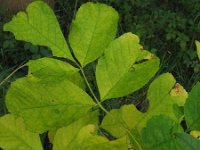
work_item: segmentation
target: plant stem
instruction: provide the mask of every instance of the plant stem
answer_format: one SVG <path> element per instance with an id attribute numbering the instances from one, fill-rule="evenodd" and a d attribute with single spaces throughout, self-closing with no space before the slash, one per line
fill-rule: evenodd
<path id="1" fill-rule="evenodd" d="M 25 64 L 22 65 L 17 68 L 3 80 L 0 82 L 0 86 L 4 84 L 7 80 L 19 70 L 27 65 Z"/>
<path id="2" fill-rule="evenodd" d="M 110 112 L 107 111 L 102 105 L 95 95 L 88 81 L 83 69 L 81 66 L 79 66 L 80 70 L 87 85 L 89 89 L 89 90 L 93 97 L 96 102 L 101 109 L 106 113 L 111 115 L 112 116 L 110 113 Z"/>
<path id="3" fill-rule="evenodd" d="M 97 104 L 105 113 L 109 115 L 113 118 L 114 118 L 111 113 L 104 108 L 94 93 L 88 81 L 83 69 L 79 64 L 78 66 L 82 74 L 87 86 L 89 89 L 89 90 Z M 137 145 L 139 149 L 139 150 L 143 150 L 142 149 L 140 145 L 134 136 L 134 134 L 133 136 L 129 129 L 126 128 L 123 124 L 124 123 L 120 123 L 122 126 L 131 137 L 133 140 Z M 123 119 L 122 121 L 124 122 Z"/>

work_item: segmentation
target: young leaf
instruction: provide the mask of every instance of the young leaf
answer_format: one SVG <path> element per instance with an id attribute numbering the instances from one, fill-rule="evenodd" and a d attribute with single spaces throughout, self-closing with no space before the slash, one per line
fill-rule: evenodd
<path id="1" fill-rule="evenodd" d="M 41 144 L 39 135 L 28 131 L 25 128 L 25 126 L 22 118 L 16 118 L 12 115 L 8 114 L 0 118 L 0 147 L 4 149 L 5 150 L 18 150 L 16 149 L 23 150 L 41 150 L 43 149 Z"/>
<path id="2" fill-rule="evenodd" d="M 69 37 L 69 42 L 77 59 L 83 67 L 96 59 L 102 54 L 104 50 L 108 45 L 115 37 L 117 29 L 118 19 L 118 13 L 111 7 L 104 4 L 96 3 L 96 4 L 89 2 L 87 3 L 82 5 L 78 11 L 75 19 L 72 23 L 70 32 Z"/>
<path id="3" fill-rule="evenodd" d="M 109 150 L 126 150 L 128 149 L 127 145 L 127 141 L 125 137 L 114 141 L 110 141 L 108 140 L 104 137 L 97 135 L 96 134 L 95 125 L 90 124 L 81 128 L 82 129 L 75 130 L 75 132 L 71 132 L 67 127 L 60 130 L 58 130 L 54 140 L 54 145 L 53 149 L 56 150 L 65 150 L 63 149 L 72 150 L 78 149 L 85 150 Z M 69 138 L 70 140 L 67 139 Z"/>
<path id="4" fill-rule="evenodd" d="M 182 127 L 178 124 L 174 123 L 171 119 L 165 116 L 161 115 L 162 116 L 158 116 L 154 117 L 148 121 L 147 126 L 147 127 L 142 130 L 142 137 L 143 141 L 146 145 L 146 149 L 151 150 L 182 150 L 181 147 L 181 146 L 177 140 L 175 138 L 174 134 L 177 133 L 182 133 L 183 131 Z"/>
<path id="5" fill-rule="evenodd" d="M 197 52 L 199 60 L 200 60 L 200 42 L 199 41 L 195 41 L 196 46 L 197 48 Z"/>
<path id="6" fill-rule="evenodd" d="M 126 133 L 125 127 L 129 129 L 133 129 L 138 131 L 139 132 L 146 126 L 146 122 L 153 116 L 164 114 L 168 116 L 174 120 L 179 120 L 175 114 L 174 111 L 174 105 L 182 106 L 187 97 L 187 93 L 179 84 L 179 90 L 176 90 L 176 95 L 174 89 L 178 87 L 174 86 L 176 81 L 175 80 L 171 74 L 167 73 L 160 75 L 156 80 L 152 82 L 150 86 L 147 94 L 147 98 L 149 101 L 149 107 L 147 111 L 148 112 L 142 113 L 137 110 L 135 106 L 133 105 L 127 105 L 117 110 L 112 110 L 110 113 L 115 117 L 110 117 L 112 116 L 108 115 L 104 118 L 101 126 L 112 134 L 113 136 L 120 137 Z M 125 126 L 120 125 L 123 123 Z M 173 92 L 173 94 L 170 93 Z"/>
<path id="7" fill-rule="evenodd" d="M 185 104 L 184 108 L 184 112 L 187 125 L 188 129 L 193 130 L 200 130 L 200 108 L 199 110 L 200 106 L 200 83 L 197 83 L 192 89 L 189 94 L 189 96 Z"/>
<path id="8" fill-rule="evenodd" d="M 73 58 L 68 47 L 64 37 L 61 30 L 58 22 L 54 13 L 50 7 L 48 5 L 41 1 L 36 1 L 32 3 L 27 7 L 26 12 L 20 12 L 15 16 L 13 18 L 10 22 L 4 25 L 4 31 L 8 31 L 12 32 L 17 40 L 21 40 L 25 41 L 30 42 L 35 45 L 47 46 L 48 47 L 52 50 L 54 56 L 63 57 L 73 60 Z"/>
<path id="9" fill-rule="evenodd" d="M 129 94 L 137 90 L 146 84 L 155 74 L 159 67 L 159 59 L 155 57 L 151 54 L 146 51 L 141 50 L 142 47 L 139 43 L 139 38 L 135 35 L 131 33 L 127 33 L 112 42 L 105 51 L 105 55 L 100 58 L 96 70 L 96 78 L 101 98 L 102 102 L 107 99 L 121 97 Z M 153 56 L 150 60 L 148 56 Z M 143 62 L 143 60 L 147 60 Z"/>
<path id="10" fill-rule="evenodd" d="M 40 60 L 32 61 L 27 64 L 30 66 L 29 74 L 28 76 L 17 80 L 13 82 L 6 96 L 6 104 L 9 111 L 10 112 L 17 115 L 22 116 L 28 129 L 35 132 L 42 133 L 48 130 L 56 128 L 67 125 L 77 120 L 87 114 L 87 113 L 95 104 L 91 98 L 81 89 L 70 81 L 68 78 L 72 72 L 76 73 L 77 69 L 73 67 L 58 60 L 49 59 L 45 58 Z M 64 68 L 57 71 L 54 69 L 60 67 Z M 44 63 L 43 60 L 47 60 L 47 64 Z M 48 72 L 49 76 L 46 76 Z M 71 72 L 68 73 L 69 69 Z M 58 79 L 61 78 L 61 80 Z"/>
<path id="11" fill-rule="evenodd" d="M 184 133 L 179 133 L 175 134 L 176 136 L 176 138 L 179 142 L 182 148 L 180 149 L 183 150 L 199 150 L 200 146 L 200 140 L 195 138 L 192 136 L 188 134 Z"/>

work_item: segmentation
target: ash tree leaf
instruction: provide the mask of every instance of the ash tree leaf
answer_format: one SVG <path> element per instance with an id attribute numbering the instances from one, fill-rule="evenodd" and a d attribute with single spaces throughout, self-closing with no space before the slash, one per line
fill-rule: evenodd
<path id="1" fill-rule="evenodd" d="M 188 134 L 184 133 L 179 133 L 175 134 L 176 138 L 179 142 L 181 146 L 181 150 L 199 150 L 200 146 L 200 140 L 196 138 L 195 138 L 192 136 Z"/>
<path id="2" fill-rule="evenodd" d="M 54 145 L 53 149 L 56 150 L 61 150 L 65 149 L 72 150 L 76 149 L 87 150 L 111 150 L 126 150 L 128 149 L 127 145 L 127 141 L 125 137 L 112 141 L 110 141 L 104 137 L 97 135 L 96 132 L 95 125 L 90 124 L 88 125 L 83 127 L 74 132 L 71 132 L 67 127 L 60 130 L 58 130 L 54 140 Z M 70 142 L 68 139 L 68 138 L 72 140 Z M 71 138 L 74 137 L 73 139 Z"/>
<path id="3" fill-rule="evenodd" d="M 174 120 L 178 121 L 180 118 L 176 116 L 174 108 L 174 106 L 182 106 L 187 98 L 187 93 L 180 84 L 176 84 L 176 82 L 173 76 L 169 73 L 166 73 L 161 75 L 151 83 L 147 93 L 147 98 L 149 102 L 149 107 L 145 113 L 140 112 L 134 105 L 127 105 L 123 106 L 119 109 L 114 109 L 110 112 L 113 117 L 109 116 L 111 115 L 106 115 L 102 122 L 101 127 L 105 129 L 109 132 L 114 136 L 116 137 L 120 137 L 127 133 L 127 132 L 124 128 L 124 127 L 139 133 L 146 126 L 146 122 L 153 116 L 159 115 L 163 114 L 168 116 Z M 123 123 L 126 126 L 122 126 Z"/>
<path id="4" fill-rule="evenodd" d="M 195 41 L 196 46 L 197 50 L 197 54 L 200 61 L 200 42 L 199 41 Z"/>
<path id="5" fill-rule="evenodd" d="M 197 83 L 192 89 L 189 94 L 189 96 L 186 102 L 184 107 L 184 111 L 186 122 L 188 129 L 189 130 L 200 130 L 200 108 L 199 110 L 200 106 L 200 83 Z"/>
<path id="6" fill-rule="evenodd" d="M 39 135 L 35 133 L 33 133 L 27 130 L 26 129 L 22 118 L 17 118 L 14 116 L 10 114 L 8 114 L 0 118 L 0 147 L 4 149 L 5 150 L 43 150 Z"/>
<path id="7" fill-rule="evenodd" d="M 83 67 L 96 59 L 102 54 L 104 50 L 113 39 L 115 38 L 117 29 L 118 19 L 118 13 L 111 7 L 104 4 L 96 3 L 96 4 L 89 2 L 87 3 L 82 5 L 78 11 L 75 20 L 73 20 L 69 36 L 69 42 L 77 59 Z"/>
<path id="8" fill-rule="evenodd" d="M 99 60 L 96 69 L 96 78 L 98 87 L 100 94 L 102 102 L 107 99 L 120 97 L 125 96 L 139 89 L 145 85 L 154 75 L 157 71 L 159 67 L 159 59 L 152 54 L 146 51 L 142 50 L 141 51 L 142 47 L 139 43 L 139 38 L 135 35 L 131 33 L 127 33 L 112 42 L 105 51 L 103 56 Z"/>
<path id="9" fill-rule="evenodd" d="M 150 119 L 147 123 L 147 127 L 145 127 L 142 131 L 142 137 L 143 141 L 146 145 L 146 149 L 151 150 L 182 150 L 181 145 L 176 139 L 175 136 L 176 133 L 182 133 L 183 131 L 182 127 L 178 124 L 168 117 L 161 115 L 162 116 L 157 116 Z"/>
<path id="10" fill-rule="evenodd" d="M 71 60 L 73 60 L 73 58 L 71 54 L 67 44 L 60 28 L 59 24 L 53 11 L 47 4 L 41 1 L 35 1 L 28 6 L 25 12 L 20 12 L 15 16 L 13 18 L 10 22 L 4 25 L 4 31 L 8 31 L 12 32 L 17 40 L 21 40 L 25 41 L 30 42 L 35 45 L 46 46 L 50 48 L 51 49 L 54 56 L 62 57 L 67 58 Z"/>
<path id="11" fill-rule="evenodd" d="M 66 64 L 58 60 L 48 59 L 50 58 L 46 58 L 28 62 L 28 66 L 30 67 L 29 73 L 27 77 L 21 78 L 12 83 L 10 88 L 7 93 L 6 98 L 6 104 L 9 111 L 14 114 L 22 116 L 28 129 L 34 132 L 41 133 L 56 128 L 68 125 L 82 117 L 87 114 L 87 113 L 95 104 L 90 96 L 86 93 L 79 87 L 72 82 L 68 78 L 75 73 L 76 73 L 77 69 L 68 64 Z M 55 72 L 55 68 L 63 68 L 56 71 Z M 47 63 L 43 63 L 45 59 Z M 50 76 L 47 76 L 47 72 Z M 45 76 L 48 78 L 45 80 Z"/>

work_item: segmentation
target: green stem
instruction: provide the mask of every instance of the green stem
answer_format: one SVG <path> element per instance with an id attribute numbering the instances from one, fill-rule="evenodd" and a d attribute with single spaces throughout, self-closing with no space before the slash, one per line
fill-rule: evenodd
<path id="1" fill-rule="evenodd" d="M 107 111 L 102 105 L 95 95 L 88 81 L 83 69 L 80 65 L 79 67 L 85 81 L 87 86 L 89 89 L 89 90 L 93 97 L 96 102 L 101 109 L 106 113 L 111 115 L 110 112 Z"/>
<path id="2" fill-rule="evenodd" d="M 89 90 L 97 104 L 105 113 L 109 115 L 113 118 L 114 118 L 111 113 L 104 108 L 94 93 L 88 81 L 83 69 L 79 64 L 78 66 L 82 74 L 87 86 L 89 89 Z M 134 134 L 133 136 L 129 129 L 126 128 L 123 124 L 124 123 L 120 123 L 122 126 L 135 142 L 137 145 L 139 149 L 139 150 L 143 150 L 142 149 L 140 145 L 134 136 Z"/>
<path id="3" fill-rule="evenodd" d="M 131 137 L 137 145 L 137 147 L 140 149 L 138 150 L 142 150 L 142 149 L 139 143 L 134 136 L 130 131 L 130 130 L 124 127 L 124 128 L 126 131 Z"/>
<path id="4" fill-rule="evenodd" d="M 7 80 L 19 70 L 27 65 L 25 64 L 21 66 L 20 66 L 17 68 L 3 80 L 0 82 L 0 86 L 4 84 Z"/>

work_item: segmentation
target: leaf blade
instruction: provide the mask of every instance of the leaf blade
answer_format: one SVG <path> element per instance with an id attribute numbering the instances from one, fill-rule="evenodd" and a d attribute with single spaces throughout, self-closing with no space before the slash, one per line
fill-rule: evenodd
<path id="1" fill-rule="evenodd" d="M 54 56 L 63 57 L 67 58 L 71 60 L 74 60 L 71 54 L 66 42 L 59 25 L 55 15 L 51 8 L 45 3 L 41 1 L 35 1 L 37 2 L 33 2 L 27 7 L 26 12 L 20 12 L 15 16 L 13 18 L 10 22 L 4 25 L 4 31 L 8 31 L 12 32 L 17 40 L 21 40 L 25 41 L 30 42 L 35 45 L 47 46 L 48 47 L 52 50 Z"/>
<path id="2" fill-rule="evenodd" d="M 89 2 L 87 3 L 82 5 L 78 11 L 75 20 L 72 22 L 71 29 L 69 36 L 69 42 L 77 59 L 78 59 L 80 63 L 83 67 L 96 59 L 102 54 L 104 50 L 107 46 L 114 38 L 116 34 L 117 29 L 118 15 L 116 11 L 111 7 L 107 6 L 108 5 L 98 3 L 94 4 L 94 3 Z"/>

